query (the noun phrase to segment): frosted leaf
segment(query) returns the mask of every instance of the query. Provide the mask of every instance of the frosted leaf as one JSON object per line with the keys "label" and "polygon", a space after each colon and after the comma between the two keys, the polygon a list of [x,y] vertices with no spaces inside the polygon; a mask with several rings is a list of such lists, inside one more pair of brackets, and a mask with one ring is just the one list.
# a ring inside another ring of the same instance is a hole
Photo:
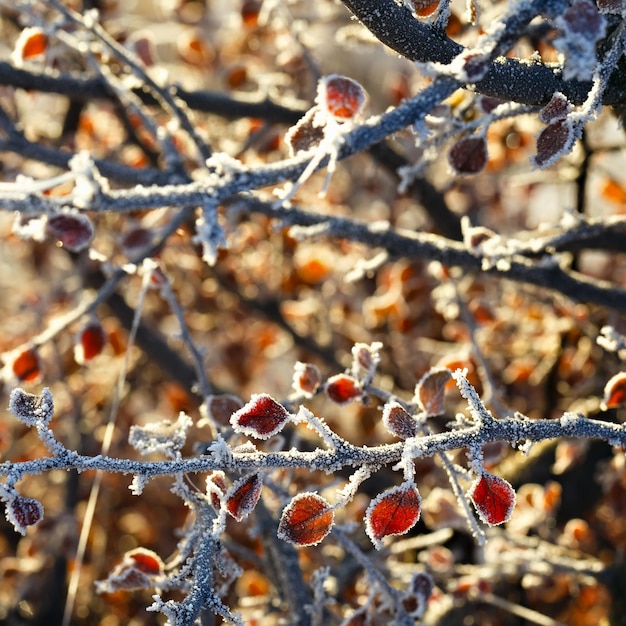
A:
{"label": "frosted leaf", "polygon": [[316,102],[323,113],[329,115],[337,121],[345,121],[352,120],[360,116],[366,104],[367,96],[362,86],[353,79],[334,74],[322,78],[318,84]]}
{"label": "frosted leaf", "polygon": [[553,122],[564,120],[571,111],[573,106],[561,92],[555,92],[552,97],[549,103],[543,107],[539,113],[539,120],[547,125]]}
{"label": "frosted leaf", "polygon": [[356,343],[352,349],[352,354],[353,360],[351,369],[353,376],[362,381],[367,382],[371,381],[381,360],[380,351],[384,345],[380,342],[373,342],[372,344]]}
{"label": "frosted leaf", "polygon": [[409,531],[417,522],[420,516],[420,507],[421,497],[415,485],[408,482],[399,486],[390,488],[380,494],[370,502],[365,514],[366,532],[377,550],[382,548],[382,538],[391,535],[402,535]]}
{"label": "frosted leaf", "polygon": [[174,423],[168,420],[141,426],[131,426],[129,437],[129,443],[143,455],[154,453],[161,453],[170,458],[178,458],[186,440],[187,431],[193,423],[189,416],[182,412]]}
{"label": "frosted leaf", "polygon": [[452,376],[451,371],[447,368],[432,368],[424,374],[416,386],[414,399],[421,407],[428,417],[440,415],[444,413],[444,397],[446,385]]}
{"label": "frosted leaf", "polygon": [[45,387],[39,396],[25,392],[22,388],[16,388],[11,392],[9,402],[9,409],[18,420],[26,425],[31,426],[41,423],[47,424],[53,416],[54,410],[53,396],[48,387]]}
{"label": "frosted leaf", "polygon": [[260,474],[254,473],[237,481],[224,496],[225,507],[228,513],[239,522],[250,514],[256,505],[260,497],[263,484]]}
{"label": "frosted leaf", "polygon": [[501,524],[509,520],[515,505],[516,499],[515,491],[509,482],[497,476],[484,472],[472,483],[467,495],[474,505],[482,521],[491,526]]}
{"label": "frosted leaf", "polygon": [[606,410],[610,408],[617,408],[626,404],[626,372],[619,372],[609,379],[604,388],[603,398],[600,406],[602,410]]}
{"label": "frosted leaf", "polygon": [[319,370],[314,364],[300,362],[296,362],[293,375],[292,386],[295,391],[307,397],[312,397],[316,392],[319,387],[322,378]]}
{"label": "frosted leaf", "polygon": [[6,518],[20,534],[25,535],[27,527],[35,525],[43,519],[43,508],[40,502],[34,499],[20,496],[16,496],[6,503]]}
{"label": "frosted leaf", "polygon": [[296,495],[283,511],[277,533],[278,537],[298,546],[310,546],[319,544],[330,532],[334,522],[334,511],[327,501],[316,493],[308,492]]}
{"label": "frosted leaf", "polygon": [[164,569],[164,564],[160,557],[153,551],[142,548],[137,548],[126,553],[121,563],[115,566],[106,580],[96,581],[95,585],[97,593],[113,593],[120,590],[132,590],[148,588],[154,586],[155,579],[162,576]]}
{"label": "frosted leaf", "polygon": [[363,390],[358,380],[351,376],[346,374],[339,374],[329,378],[324,389],[328,397],[337,404],[344,405],[354,401],[361,400],[364,396]]}
{"label": "frosted leaf", "polygon": [[405,439],[413,437],[417,435],[417,423],[414,417],[409,414],[398,402],[390,402],[384,405],[382,416],[383,423],[389,432],[398,437]]}
{"label": "frosted leaf", "polygon": [[402,600],[405,610],[413,617],[422,618],[425,611],[428,600],[430,597],[434,588],[434,582],[431,576],[428,572],[419,572],[413,574],[405,592]]}
{"label": "frosted leaf", "polygon": [[284,140],[288,147],[291,156],[295,156],[299,152],[306,151],[317,145],[323,140],[324,136],[323,122],[321,124],[317,122],[319,115],[319,108],[314,106],[293,126],[289,129],[285,135]]}
{"label": "frosted leaf", "polygon": [[606,30],[606,19],[598,11],[597,7],[589,0],[576,0],[562,15],[557,18],[556,23],[561,33],[560,37],[554,40],[554,46],[566,56],[562,75],[565,80],[590,80],[597,64],[596,43],[604,37]]}
{"label": "frosted leaf", "polygon": [[231,416],[230,422],[236,432],[242,433],[260,439],[267,439],[280,431],[291,418],[290,413],[279,403],[268,394],[253,394],[249,402]]}
{"label": "frosted leaf", "polygon": [[15,44],[14,50],[11,54],[11,60],[16,67],[23,67],[25,61],[32,61],[44,55],[48,48],[48,35],[39,27],[28,27],[22,30]]}
{"label": "frosted leaf", "polygon": [[574,145],[575,135],[571,124],[566,120],[560,120],[552,123],[544,128],[537,138],[537,154],[531,159],[534,165],[543,169],[552,165],[562,156],[569,153]]}

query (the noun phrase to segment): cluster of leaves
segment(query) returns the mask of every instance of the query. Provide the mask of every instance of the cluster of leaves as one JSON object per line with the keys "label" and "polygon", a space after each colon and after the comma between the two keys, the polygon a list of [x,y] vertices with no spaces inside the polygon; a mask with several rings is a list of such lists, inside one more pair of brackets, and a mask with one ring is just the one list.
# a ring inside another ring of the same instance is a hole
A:
{"label": "cluster of leaves", "polygon": [[129,7],[114,0],[0,0],[4,41],[0,68],[0,211],[2,311],[7,322],[0,343],[1,375],[9,411],[0,417],[0,498],[7,514],[0,541],[0,621],[9,624],[169,623],[324,624],[458,624],[596,624],[622,614],[623,569],[616,548],[624,543],[626,433],[620,420],[626,398],[625,323],[626,180],[623,174],[625,4],[609,0],[470,1],[464,16],[447,0],[329,0],[316,3],[246,0],[227,6],[190,0],[152,1]]}

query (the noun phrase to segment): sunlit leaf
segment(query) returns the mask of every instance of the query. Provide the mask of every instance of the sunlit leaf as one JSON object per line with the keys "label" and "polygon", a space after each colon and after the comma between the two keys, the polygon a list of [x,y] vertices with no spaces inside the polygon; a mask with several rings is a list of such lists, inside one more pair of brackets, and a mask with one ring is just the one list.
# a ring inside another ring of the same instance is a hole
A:
{"label": "sunlit leaf", "polygon": [[231,416],[230,423],[236,431],[245,434],[261,439],[267,439],[281,430],[290,418],[290,413],[267,393],[252,395],[250,401]]}
{"label": "sunlit leaf", "polygon": [[240,521],[249,515],[256,505],[260,496],[263,483],[260,475],[255,473],[238,480],[227,493],[225,499],[227,512],[238,521]]}
{"label": "sunlit leaf", "polygon": [[325,499],[314,493],[305,493],[295,496],[284,510],[278,528],[278,536],[298,546],[307,546],[319,544],[329,533],[334,523],[334,511]]}
{"label": "sunlit leaf", "polygon": [[539,113],[539,118],[542,123],[549,124],[558,121],[564,120],[571,111],[572,110],[572,106],[564,95],[559,92],[555,92],[552,97],[549,103],[543,107]]}
{"label": "sunlit leaf", "polygon": [[384,405],[382,416],[383,422],[388,431],[394,435],[403,439],[414,437],[417,433],[417,424],[415,418],[408,413],[398,402],[391,402]]}
{"label": "sunlit leaf", "polygon": [[74,357],[77,363],[82,364],[91,360],[101,353],[107,341],[107,336],[99,322],[92,321],[87,324],[79,331],[74,349]]}
{"label": "sunlit leaf", "polygon": [[16,355],[11,365],[11,369],[14,376],[19,382],[23,382],[34,383],[41,379],[42,371],[41,360],[37,348],[27,348]]}
{"label": "sunlit leaf", "polygon": [[509,482],[497,476],[484,472],[473,482],[467,494],[474,505],[482,521],[491,526],[501,524],[509,520],[515,505],[516,497],[515,491]]}
{"label": "sunlit leaf", "polygon": [[380,549],[382,545],[381,539],[390,535],[401,535],[409,531],[417,522],[420,516],[420,507],[421,497],[415,485],[410,483],[405,483],[399,486],[388,489],[371,501],[365,514],[366,530],[376,549]]}
{"label": "sunlit leaf", "polygon": [[315,365],[308,363],[297,362],[294,367],[294,371],[292,383],[294,390],[307,396],[311,396],[315,394],[321,382],[321,374],[319,370]]}
{"label": "sunlit leaf", "polygon": [[362,389],[358,381],[353,377],[346,374],[338,374],[328,379],[326,385],[325,390],[328,397],[336,403],[342,405],[361,399],[363,395]]}
{"label": "sunlit leaf", "polygon": [[362,112],[367,98],[364,90],[360,84],[352,79],[344,76],[334,75],[330,75],[320,80],[318,87],[318,94],[317,101],[322,110],[338,120],[342,121],[352,119]]}
{"label": "sunlit leaf", "polygon": [[135,568],[144,573],[151,576],[157,576],[162,574],[164,569],[164,564],[162,560],[154,551],[140,547],[126,553],[124,558],[133,564]]}
{"label": "sunlit leaf", "polygon": [[611,377],[605,386],[603,399],[600,407],[604,410],[611,408],[617,408],[626,404],[626,372],[620,372]]}
{"label": "sunlit leaf", "polygon": [[416,386],[415,395],[415,399],[424,411],[427,416],[436,416],[444,413],[444,397],[446,385],[451,379],[451,373],[449,369],[445,368],[431,368],[420,380]]}

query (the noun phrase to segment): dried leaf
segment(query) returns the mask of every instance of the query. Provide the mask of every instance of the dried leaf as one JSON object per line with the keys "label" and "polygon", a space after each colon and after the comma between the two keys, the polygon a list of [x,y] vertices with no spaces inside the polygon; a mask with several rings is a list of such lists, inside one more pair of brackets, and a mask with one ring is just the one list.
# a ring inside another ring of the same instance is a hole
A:
{"label": "dried leaf", "polygon": [[398,402],[391,402],[384,405],[382,416],[383,422],[388,431],[394,435],[403,439],[414,437],[417,433],[417,421]]}
{"label": "dried leaf", "polygon": [[420,380],[416,386],[415,395],[415,399],[422,408],[428,417],[440,415],[444,413],[444,397],[446,385],[451,378],[451,371],[446,368],[431,368]]}

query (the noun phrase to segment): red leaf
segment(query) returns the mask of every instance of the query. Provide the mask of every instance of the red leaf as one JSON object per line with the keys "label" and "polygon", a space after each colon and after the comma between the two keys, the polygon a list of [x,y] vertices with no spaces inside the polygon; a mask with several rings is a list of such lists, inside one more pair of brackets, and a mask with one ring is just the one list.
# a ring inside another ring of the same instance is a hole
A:
{"label": "red leaf", "polygon": [[259,474],[252,474],[243,478],[236,482],[226,495],[226,509],[238,522],[247,517],[254,508],[260,497],[262,485],[262,480]]}
{"label": "red leaf", "polygon": [[267,394],[256,394],[251,396],[251,400],[244,406],[232,415],[230,421],[235,431],[249,435],[261,439],[267,439],[281,430],[290,418],[289,412],[280,404]]}
{"label": "red leaf", "polygon": [[38,351],[34,348],[27,348],[15,357],[11,366],[13,374],[19,382],[35,382],[39,380],[41,376],[41,363]]}
{"label": "red leaf", "polygon": [[446,384],[451,378],[451,373],[449,369],[445,368],[431,368],[420,380],[416,387],[416,400],[425,412],[427,416],[436,416],[444,413],[444,396]]}
{"label": "red leaf", "polygon": [[40,502],[34,499],[20,496],[16,496],[6,504],[6,517],[8,521],[12,523],[16,531],[25,534],[27,526],[32,526],[40,522],[43,518],[43,508]]}
{"label": "red leaf", "polygon": [[626,372],[620,372],[612,377],[605,386],[604,391],[604,396],[600,407],[604,410],[611,408],[616,408],[626,404]]}
{"label": "red leaf", "polygon": [[516,499],[515,491],[509,482],[497,476],[484,472],[472,484],[467,494],[472,501],[482,521],[491,526],[500,524],[508,521],[512,513]]}
{"label": "red leaf", "polygon": [[482,137],[466,137],[454,144],[450,150],[448,156],[449,163],[456,172],[463,174],[475,174],[481,171],[486,165],[488,158],[486,140]]}
{"label": "red leaf", "polygon": [[102,327],[97,321],[92,321],[84,326],[79,333],[77,339],[77,343],[74,349],[74,355],[76,362],[82,365],[86,362],[91,360],[100,354],[105,345],[107,340],[107,336]]}
{"label": "red leaf", "polygon": [[343,405],[362,398],[363,392],[357,380],[351,376],[344,374],[340,374],[329,378],[326,384],[326,393],[331,400],[338,404]]}
{"label": "red leaf", "polygon": [[307,546],[319,544],[329,533],[334,523],[334,512],[326,500],[315,493],[303,493],[294,497],[284,510],[278,528],[278,537],[299,546]]}
{"label": "red leaf", "polygon": [[307,363],[297,362],[295,365],[292,385],[295,390],[308,396],[312,396],[317,390],[321,382],[321,374],[318,368],[314,365]]}
{"label": "red leaf", "polygon": [[73,252],[78,252],[89,246],[94,236],[94,230],[91,221],[86,215],[80,214],[70,214],[60,213],[49,217],[46,226],[48,233],[56,239],[60,245]]}
{"label": "red leaf", "polygon": [[369,505],[365,515],[366,531],[377,550],[383,546],[381,540],[385,536],[404,534],[416,524],[420,516],[420,507],[421,497],[415,485],[410,483],[405,483],[399,486],[390,488],[377,496]]}
{"label": "red leaf", "polygon": [[160,557],[153,551],[140,547],[126,553],[123,560],[131,562],[134,568],[150,576],[158,576],[162,574],[164,569],[164,564]]}
{"label": "red leaf", "polygon": [[392,434],[401,438],[406,439],[417,435],[417,424],[415,419],[397,402],[386,403],[383,409],[382,419],[385,426]]}
{"label": "red leaf", "polygon": [[317,100],[323,111],[331,114],[335,119],[342,120],[352,119],[362,111],[366,101],[366,95],[361,85],[357,82],[345,76],[333,75],[323,78],[320,82],[318,88],[318,96]]}

